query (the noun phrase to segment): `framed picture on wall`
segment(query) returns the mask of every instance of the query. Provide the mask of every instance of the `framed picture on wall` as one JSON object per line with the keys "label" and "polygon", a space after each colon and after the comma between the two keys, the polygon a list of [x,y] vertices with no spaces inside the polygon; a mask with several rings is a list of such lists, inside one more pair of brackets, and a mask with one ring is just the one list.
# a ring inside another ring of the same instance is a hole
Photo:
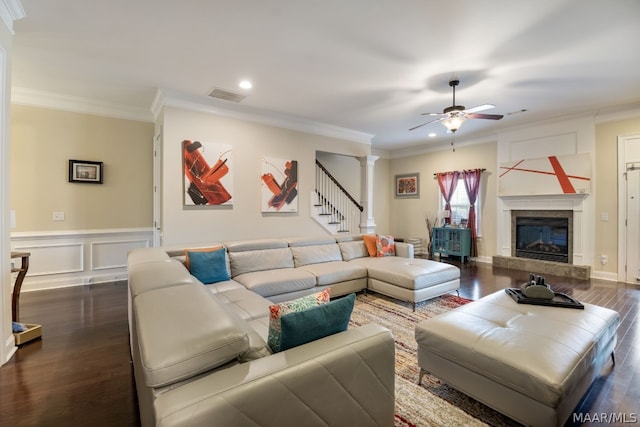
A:
{"label": "framed picture on wall", "polygon": [[298,212],[298,162],[295,160],[264,157],[261,161],[262,165],[261,186],[261,200],[262,212]]}
{"label": "framed picture on wall", "polygon": [[395,175],[395,198],[419,198],[419,173],[411,173],[409,174],[403,174]]}
{"label": "framed picture on wall", "polygon": [[69,160],[69,177],[68,175],[69,182],[78,183],[86,183],[103,184],[103,162],[76,160]]}
{"label": "framed picture on wall", "polygon": [[184,206],[232,206],[233,182],[232,178],[233,166],[233,153],[232,146],[227,144],[184,140],[182,142],[183,184]]}

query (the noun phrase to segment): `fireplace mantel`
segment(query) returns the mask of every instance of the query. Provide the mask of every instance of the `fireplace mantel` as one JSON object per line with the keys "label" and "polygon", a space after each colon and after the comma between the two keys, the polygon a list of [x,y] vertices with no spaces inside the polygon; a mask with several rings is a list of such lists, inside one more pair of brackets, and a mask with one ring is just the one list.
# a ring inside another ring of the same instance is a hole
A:
{"label": "fireplace mantel", "polygon": [[591,265],[591,257],[585,255],[585,239],[592,239],[588,224],[592,221],[592,214],[589,209],[591,196],[582,194],[573,194],[569,195],[555,195],[507,196],[498,197],[498,255],[506,257],[512,257],[512,239],[511,210],[527,211],[544,210],[542,211],[565,210],[573,211],[572,257],[570,263],[576,265]]}

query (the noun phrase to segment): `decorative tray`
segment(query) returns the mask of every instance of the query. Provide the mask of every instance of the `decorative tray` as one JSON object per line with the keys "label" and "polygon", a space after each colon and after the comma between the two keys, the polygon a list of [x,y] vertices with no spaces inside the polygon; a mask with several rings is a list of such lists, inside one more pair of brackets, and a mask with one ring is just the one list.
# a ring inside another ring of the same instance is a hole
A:
{"label": "decorative tray", "polygon": [[573,298],[565,294],[556,292],[554,298],[550,300],[544,299],[526,297],[519,288],[506,288],[505,291],[513,300],[520,304],[524,304],[539,305],[559,307],[579,309],[584,309],[584,305]]}

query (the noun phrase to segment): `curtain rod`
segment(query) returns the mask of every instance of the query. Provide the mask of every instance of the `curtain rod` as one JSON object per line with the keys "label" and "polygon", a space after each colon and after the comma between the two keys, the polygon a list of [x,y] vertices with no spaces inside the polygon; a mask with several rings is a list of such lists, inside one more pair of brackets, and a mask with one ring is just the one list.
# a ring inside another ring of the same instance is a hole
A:
{"label": "curtain rod", "polygon": [[[481,170],[481,172],[485,172],[486,170],[487,169],[483,168],[479,170]],[[435,176],[433,177],[437,177],[437,173],[432,174]],[[460,173],[460,172],[464,172],[462,171],[456,171]],[[443,172],[446,173],[448,172]],[[470,170],[472,170],[471,168]]]}

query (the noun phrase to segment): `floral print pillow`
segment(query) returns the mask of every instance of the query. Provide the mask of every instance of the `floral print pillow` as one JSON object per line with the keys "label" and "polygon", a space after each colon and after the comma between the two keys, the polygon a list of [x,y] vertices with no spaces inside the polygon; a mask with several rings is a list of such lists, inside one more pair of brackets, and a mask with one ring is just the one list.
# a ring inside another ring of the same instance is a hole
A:
{"label": "floral print pillow", "polygon": [[271,349],[273,353],[280,352],[281,330],[281,317],[289,313],[302,311],[308,308],[327,303],[330,299],[330,287],[326,290],[291,301],[287,301],[269,306],[270,313],[268,339],[267,343]]}
{"label": "floral print pillow", "polygon": [[393,236],[378,235],[376,241],[377,255],[378,257],[391,256],[395,256],[395,245]]}

